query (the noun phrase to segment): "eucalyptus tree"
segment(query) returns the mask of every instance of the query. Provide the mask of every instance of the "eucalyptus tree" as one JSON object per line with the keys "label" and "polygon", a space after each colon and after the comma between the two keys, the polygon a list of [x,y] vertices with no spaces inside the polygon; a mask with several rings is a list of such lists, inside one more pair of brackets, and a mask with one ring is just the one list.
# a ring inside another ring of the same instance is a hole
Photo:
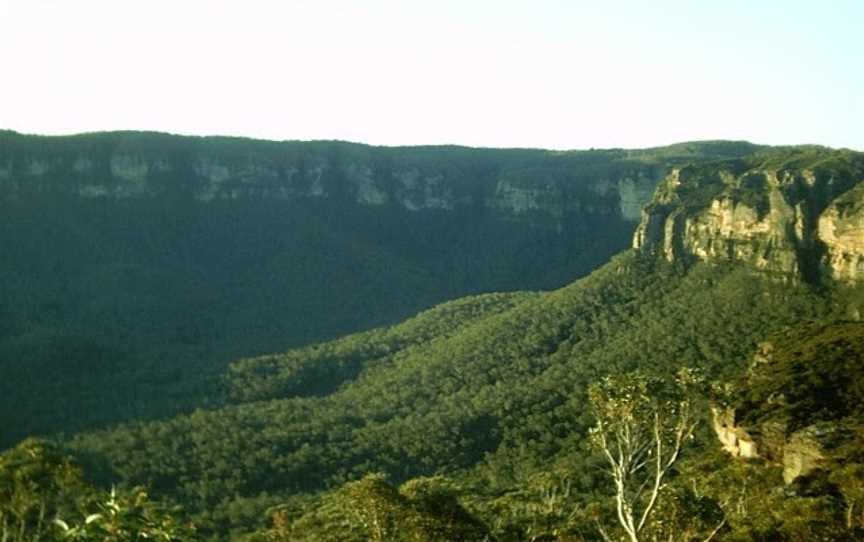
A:
{"label": "eucalyptus tree", "polygon": [[[692,439],[699,417],[696,403],[703,383],[701,376],[693,370],[682,368],[672,380],[647,375],[639,372],[606,377],[589,388],[589,397],[596,422],[590,433],[593,444],[605,457],[612,482],[617,522],[631,542],[643,541],[657,510],[666,482],[688,441]],[[613,540],[608,530],[598,521],[596,526],[605,540]],[[720,528],[716,528],[708,534],[707,540],[712,538]]]}

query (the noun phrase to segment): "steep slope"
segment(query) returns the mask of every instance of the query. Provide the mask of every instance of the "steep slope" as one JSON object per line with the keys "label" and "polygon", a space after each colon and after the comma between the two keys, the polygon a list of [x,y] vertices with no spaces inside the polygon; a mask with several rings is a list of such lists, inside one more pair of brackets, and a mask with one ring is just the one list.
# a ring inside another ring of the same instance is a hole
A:
{"label": "steep slope", "polygon": [[118,132],[59,137],[29,136],[0,130],[0,193],[6,201],[47,193],[86,198],[139,199],[167,195],[183,195],[198,201],[250,199],[300,200],[306,198],[336,198],[374,207],[392,205],[411,210],[452,210],[466,205],[520,215],[535,209],[561,219],[567,212],[601,208],[595,197],[609,195],[613,209],[627,220],[637,220],[642,205],[649,199],[659,177],[671,165],[703,160],[747,156],[761,147],[744,142],[696,142],[642,150],[611,150],[562,152],[524,149],[478,149],[452,146],[430,147],[377,147],[341,142],[274,142],[222,137],[183,137],[143,132]]}
{"label": "steep slope", "polygon": [[561,152],[440,147],[384,148],[338,142],[272,142],[227,138],[199,138],[128,132],[45,138],[0,131],[0,447],[33,433],[72,432],[128,419],[164,417],[223,402],[218,376],[231,359],[282,350],[398,321],[444,300],[481,292],[556,288],[590,271],[627,245],[640,209],[669,167],[687,161],[748,154],[759,147],[745,143],[707,142],[638,151]]}
{"label": "steep slope", "polygon": [[[839,309],[802,286],[789,287],[765,279],[747,270],[700,265],[685,272],[655,268],[631,254],[617,259],[593,275],[557,292],[522,299],[508,309],[451,326],[456,331],[388,352],[359,336],[321,347],[335,354],[295,353],[244,362],[234,366],[228,382],[243,403],[162,422],[132,425],[75,438],[74,447],[85,456],[107,459],[114,475],[130,482],[146,484],[191,506],[203,523],[214,522],[222,527],[259,519],[263,508],[298,493],[328,489],[368,472],[384,471],[397,480],[443,472],[454,474],[469,469],[488,489],[503,490],[555,461],[583,454],[580,441],[590,423],[584,396],[587,385],[601,375],[641,367],[667,371],[684,364],[704,367],[713,373],[731,375],[743,364],[752,348],[766,333],[802,319],[823,317]],[[291,378],[309,375],[334,376],[340,385],[321,396],[307,397]],[[325,364],[324,368],[303,367],[304,362]],[[246,521],[236,514],[240,508],[249,511]]]}
{"label": "steep slope", "polygon": [[634,239],[634,247],[643,251],[661,254],[669,260],[693,258],[704,260],[740,261],[783,277],[815,284],[829,280],[856,281],[862,279],[862,234],[864,230],[864,212],[862,206],[864,171],[864,154],[850,151],[834,151],[818,148],[800,147],[758,154],[750,158],[713,165],[696,165],[674,170],[660,185],[655,200],[643,212],[643,217]]}
{"label": "steep slope", "polygon": [[[761,343],[745,375],[727,389],[723,401],[723,413],[714,421],[719,435],[733,454],[741,456],[741,442],[748,444],[747,456],[768,458],[784,465],[784,479],[788,483],[829,465],[830,448],[839,448],[842,442],[849,439],[864,419],[864,324],[857,322],[844,322],[830,325],[816,324],[795,327],[778,334]],[[736,434],[737,448],[729,438],[728,434]],[[833,458],[834,463],[843,464],[842,459]]]}
{"label": "steep slope", "polygon": [[[281,354],[240,360],[225,374],[226,405],[156,422],[134,422],[108,430],[75,435],[69,446],[101,480],[150,485],[155,494],[183,502],[206,531],[221,537],[258,527],[268,506],[285,503],[308,521],[324,493],[371,472],[385,472],[395,482],[442,473],[457,478],[479,495],[475,508],[494,518],[496,507],[540,475],[563,468],[570,473],[569,491],[583,504],[604,487],[584,438],[592,420],[586,406],[586,388],[602,375],[638,369],[670,374],[683,365],[700,368],[712,379],[726,380],[739,374],[765,336],[808,320],[829,321],[857,316],[864,303],[864,291],[856,281],[834,281],[820,274],[817,288],[796,267],[758,265],[759,260],[725,257],[689,257],[687,252],[671,252],[672,258],[657,258],[664,236],[618,256],[589,276],[553,292],[538,294],[497,294],[473,297],[445,304],[404,323]],[[747,170],[740,161],[704,165],[699,175],[672,174],[649,209],[663,208],[683,224],[703,223],[711,231],[726,231],[710,222],[712,201],[729,190],[740,195],[723,172]],[[805,192],[799,208],[826,208],[833,201],[847,202],[855,194],[852,177],[843,177],[846,188],[811,202],[814,194]],[[799,171],[790,165],[789,175],[798,179],[812,163],[847,164],[831,151],[817,151]],[[759,239],[788,240],[785,221],[752,242],[759,247]],[[696,246],[701,237],[687,238],[672,227],[673,246]],[[767,184],[757,186],[751,195],[756,202],[778,196]],[[775,160],[788,165],[791,150],[758,157],[762,164]],[[636,238],[645,240],[652,219],[650,211]],[[776,262],[788,261],[788,253],[778,250]],[[837,179],[845,169],[831,165]],[[509,511],[525,503],[516,498]]]}
{"label": "steep slope", "polygon": [[726,521],[722,540],[742,541],[761,540],[769,541],[820,540],[845,541],[860,540],[864,534],[864,517],[861,512],[864,483],[864,375],[861,370],[864,359],[864,323],[842,321],[830,323],[820,322],[792,326],[766,338],[755,351],[747,368],[735,378],[717,387],[713,403],[713,426],[724,452],[716,446],[705,446],[701,454],[691,456],[682,469],[682,477],[688,479],[698,493],[722,505]]}

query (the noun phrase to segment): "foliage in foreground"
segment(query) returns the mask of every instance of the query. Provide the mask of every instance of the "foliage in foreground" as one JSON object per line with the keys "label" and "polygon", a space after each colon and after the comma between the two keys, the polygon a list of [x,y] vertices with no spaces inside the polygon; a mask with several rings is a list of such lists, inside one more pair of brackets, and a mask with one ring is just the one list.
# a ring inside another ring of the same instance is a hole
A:
{"label": "foliage in foreground", "polygon": [[[656,516],[663,486],[675,467],[688,441],[692,439],[699,417],[698,408],[699,392],[703,379],[694,371],[682,368],[673,379],[650,378],[638,373],[608,376],[589,387],[589,397],[597,423],[590,430],[591,441],[607,461],[608,472],[612,481],[618,528],[622,529],[631,542],[648,539],[645,533],[658,523]],[[605,540],[611,540],[610,529],[597,522],[598,529]]]}
{"label": "foliage in foreground", "polygon": [[[590,387],[594,433],[517,481],[493,486],[470,469],[447,476],[416,477],[395,486],[382,474],[370,474],[321,494],[287,498],[258,517],[269,525],[248,536],[235,532],[230,538],[247,542],[403,540],[407,541],[484,540],[504,542],[542,541],[616,540],[616,529],[632,540],[662,540],[785,541],[808,540],[852,541],[864,534],[864,426],[851,399],[829,419],[823,409],[810,410],[816,423],[838,422],[843,438],[828,450],[821,468],[787,485],[782,481],[780,465],[770,459],[738,460],[722,453],[704,424],[693,426],[708,407],[700,398],[701,380],[686,370],[674,378],[634,373],[603,378]],[[86,481],[79,466],[52,443],[31,439],[0,455],[0,522],[7,541],[114,540],[185,540],[227,538],[226,532],[193,533],[182,511],[151,500],[144,490],[101,491]],[[843,351],[843,359],[864,354],[863,325],[850,323],[826,326],[805,326],[783,333],[777,360],[755,364],[746,379],[793,392],[798,401],[831,399],[818,395],[820,380],[811,376],[835,369],[833,353]],[[744,396],[750,410],[764,409],[755,419],[785,415],[790,411],[776,408],[776,392],[757,405],[751,396]],[[849,373],[846,398],[857,397],[854,373]],[[633,462],[619,460],[630,450]],[[797,369],[786,373],[781,368],[789,364]]]}
{"label": "foliage in foreground", "polygon": [[81,468],[54,444],[42,440],[28,439],[0,455],[0,540],[7,542],[51,542],[70,541],[93,542],[141,542],[148,540],[159,542],[182,542],[194,539],[194,529],[177,518],[179,509],[169,509],[152,500],[142,488],[104,491],[98,489],[85,480]]}

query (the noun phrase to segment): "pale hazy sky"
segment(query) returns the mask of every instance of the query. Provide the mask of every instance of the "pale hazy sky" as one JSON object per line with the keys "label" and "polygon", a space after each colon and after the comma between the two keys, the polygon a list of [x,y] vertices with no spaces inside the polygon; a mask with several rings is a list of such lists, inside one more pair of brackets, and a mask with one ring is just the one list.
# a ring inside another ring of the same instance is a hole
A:
{"label": "pale hazy sky", "polygon": [[0,127],[31,133],[59,134],[120,129],[153,130],[187,134],[227,134],[272,139],[340,139],[385,145],[454,143],[478,146],[567,148],[652,146],[695,139],[742,139],[771,144],[815,143],[864,149],[864,0],[695,0],[685,1],[519,0],[0,0]]}

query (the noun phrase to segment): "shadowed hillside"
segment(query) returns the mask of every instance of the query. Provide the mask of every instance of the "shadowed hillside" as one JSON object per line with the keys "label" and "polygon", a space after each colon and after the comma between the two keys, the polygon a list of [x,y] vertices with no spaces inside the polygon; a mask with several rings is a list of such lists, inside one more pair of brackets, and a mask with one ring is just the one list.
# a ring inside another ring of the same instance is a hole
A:
{"label": "shadowed hillside", "polygon": [[79,430],[123,420],[167,416],[224,401],[218,376],[231,359],[281,350],[393,322],[448,299],[481,292],[556,288],[592,270],[627,245],[641,208],[666,170],[675,163],[748,153],[758,147],[746,143],[708,142],[639,151],[622,150],[566,152],[429,147],[385,148],[339,142],[273,142],[228,138],[199,138],[128,132],[45,138],[0,131],[0,289],[0,444],[9,444],[29,434]]}
{"label": "shadowed hillside", "polygon": [[[855,225],[857,206],[860,155],[826,150],[808,151],[806,162],[794,165],[798,149],[780,149],[749,159],[706,164],[692,176],[670,173],[644,217],[636,245],[583,278],[550,292],[481,294],[443,303],[403,322],[275,354],[247,357],[231,363],[217,381],[223,392],[221,403],[158,421],[138,420],[69,436],[62,442],[96,485],[146,486],[154,498],[181,505],[203,539],[256,541],[406,539],[583,540],[600,540],[603,532],[623,533],[608,462],[596,435],[621,420],[653,420],[690,411],[688,438],[653,494],[634,489],[629,502],[649,511],[639,536],[733,540],[854,540],[861,530],[860,385],[857,364],[862,348],[859,319],[864,303],[864,289],[856,277],[827,274],[814,282],[791,267],[784,272],[776,266],[810,245],[784,245],[797,237],[780,222],[758,222],[786,204],[766,182],[771,207],[766,215],[752,213],[759,192],[742,199],[739,182],[767,163],[784,163],[790,179],[807,179],[813,163],[821,166],[812,192],[805,191],[792,209],[837,209],[837,219]],[[674,226],[659,228],[663,235],[642,243],[660,205]],[[633,477],[665,449],[638,445]],[[634,434],[653,435],[668,445],[671,433],[636,425]],[[722,240],[731,252],[683,252],[680,247],[717,246]],[[690,375],[687,397],[671,390],[682,374]],[[802,229],[816,245],[827,231]],[[679,249],[664,253],[665,239]],[[744,236],[747,227],[760,235]]]}

